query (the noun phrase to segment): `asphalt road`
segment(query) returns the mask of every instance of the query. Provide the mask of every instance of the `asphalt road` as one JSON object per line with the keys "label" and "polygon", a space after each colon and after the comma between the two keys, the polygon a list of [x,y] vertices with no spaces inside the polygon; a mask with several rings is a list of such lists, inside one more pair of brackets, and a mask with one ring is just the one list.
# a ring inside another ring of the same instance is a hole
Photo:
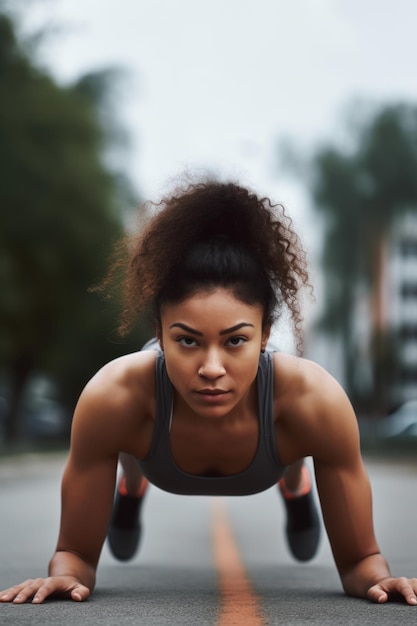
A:
{"label": "asphalt road", "polygon": [[[226,499],[176,496],[151,488],[144,511],[144,538],[140,554],[130,564],[120,564],[113,559],[105,545],[100,563],[97,588],[87,603],[76,603],[66,600],[51,600],[42,605],[0,604],[0,624],[37,625],[152,625],[197,625],[224,626],[236,624],[252,625],[336,625],[341,624],[370,625],[417,624],[417,608],[398,603],[375,605],[363,600],[348,598],[343,594],[326,538],[323,538],[318,556],[309,564],[301,565],[294,562],[289,555],[283,537],[283,510],[275,489],[250,497]],[[59,516],[59,487],[64,461],[64,456],[35,456],[0,461],[0,590],[29,577],[43,576],[56,540]],[[366,462],[373,487],[377,536],[383,551],[396,575],[417,576],[417,458],[415,463]],[[245,570],[249,590],[243,588],[240,573],[227,566],[237,559]],[[227,549],[233,542],[235,551]]]}

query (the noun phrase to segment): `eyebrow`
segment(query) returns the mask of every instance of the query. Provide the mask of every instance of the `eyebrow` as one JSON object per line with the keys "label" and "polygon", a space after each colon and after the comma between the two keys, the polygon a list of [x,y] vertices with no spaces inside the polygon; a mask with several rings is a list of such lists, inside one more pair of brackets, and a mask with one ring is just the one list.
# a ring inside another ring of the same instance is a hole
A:
{"label": "eyebrow", "polygon": [[242,322],[238,324],[236,324],[236,325],[226,329],[222,330],[219,334],[221,335],[225,335],[236,331],[242,328],[246,327],[250,327],[254,328],[254,325],[246,322]]}
{"label": "eyebrow", "polygon": [[[218,335],[226,335],[233,332],[245,327],[254,327],[254,325],[250,323],[245,322],[241,322],[229,328],[220,331]],[[198,336],[203,336],[203,333],[184,324],[179,322],[171,324],[169,328],[177,327],[191,334]]]}

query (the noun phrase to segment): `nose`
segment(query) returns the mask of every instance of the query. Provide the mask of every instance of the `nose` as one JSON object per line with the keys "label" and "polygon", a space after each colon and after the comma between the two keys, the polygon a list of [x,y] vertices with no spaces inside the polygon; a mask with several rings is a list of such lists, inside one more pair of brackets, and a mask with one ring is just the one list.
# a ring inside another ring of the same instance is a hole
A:
{"label": "nose", "polygon": [[226,370],[219,355],[217,351],[212,350],[207,353],[203,363],[201,365],[198,370],[198,374],[199,376],[208,380],[214,380],[225,375]]}

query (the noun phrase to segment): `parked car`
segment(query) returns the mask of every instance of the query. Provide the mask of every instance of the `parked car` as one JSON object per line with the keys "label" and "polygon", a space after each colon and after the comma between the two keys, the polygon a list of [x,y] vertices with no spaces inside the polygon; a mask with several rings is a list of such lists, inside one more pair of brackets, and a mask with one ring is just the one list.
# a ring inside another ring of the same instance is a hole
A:
{"label": "parked car", "polygon": [[395,411],[382,420],[381,427],[381,435],[385,438],[417,438],[417,399],[406,402]]}
{"label": "parked car", "polygon": [[[70,411],[57,400],[56,389],[50,380],[42,376],[35,376],[30,382],[22,401],[21,408],[21,440],[48,440],[68,439],[70,430],[71,418]],[[0,381],[0,444],[5,440],[6,422],[10,404],[10,391],[4,381]]]}
{"label": "parked car", "polygon": [[38,398],[27,407],[24,419],[26,434],[29,438],[55,438],[64,437],[69,434],[69,418],[68,411],[54,399],[48,398]]}

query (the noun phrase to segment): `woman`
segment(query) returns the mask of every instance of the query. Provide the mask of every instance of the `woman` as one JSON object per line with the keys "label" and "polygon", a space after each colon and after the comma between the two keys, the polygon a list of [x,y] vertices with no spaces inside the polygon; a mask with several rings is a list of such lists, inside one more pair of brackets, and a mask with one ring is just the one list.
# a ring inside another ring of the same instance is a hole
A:
{"label": "woman", "polygon": [[[93,377],[82,393],[74,415],[70,452],[62,483],[62,517],[57,549],[49,564],[49,578],[26,581],[1,593],[1,601],[41,603],[52,594],[61,594],[82,602],[92,592],[101,549],[109,528],[109,542],[114,555],[123,560],[133,557],[140,539],[140,510],[149,481],[164,489],[181,494],[240,495],[256,493],[277,484],[287,510],[287,540],[295,559],[312,559],[317,549],[320,531],[304,457],[312,455],[325,525],[345,593],[383,603],[393,595],[401,595],[409,605],[416,604],[417,580],[392,577],[374,536],[369,483],[361,460],[356,419],[347,397],[333,378],[313,362],[267,349],[271,326],[285,304],[290,311],[297,340],[301,345],[301,317],[297,293],[308,281],[303,251],[282,209],[238,185],[206,181],[166,198],[133,246],[125,286],[126,300],[122,331],[145,310],[152,306],[157,342],[108,364]],[[124,471],[113,507],[117,465],[120,458]]]}

